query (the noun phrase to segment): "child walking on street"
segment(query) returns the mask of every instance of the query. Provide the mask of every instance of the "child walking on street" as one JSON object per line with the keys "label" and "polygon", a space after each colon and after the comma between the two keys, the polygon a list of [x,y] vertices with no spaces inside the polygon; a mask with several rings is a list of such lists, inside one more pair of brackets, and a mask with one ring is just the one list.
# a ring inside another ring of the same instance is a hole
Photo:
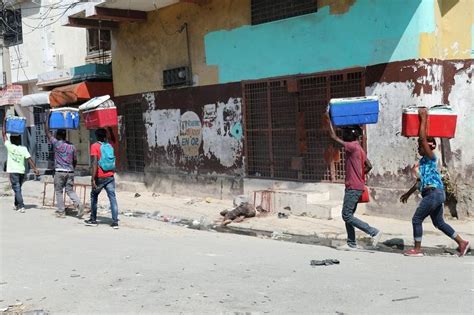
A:
{"label": "child walking on street", "polygon": [[[91,210],[90,219],[85,221],[85,225],[90,226],[97,226],[97,205],[100,192],[105,189],[109,198],[112,215],[112,222],[111,227],[115,229],[119,229],[118,220],[118,207],[115,190],[115,181],[114,177],[115,171],[115,156],[113,147],[110,143],[115,144],[115,137],[111,128],[109,128],[108,132],[104,129],[96,129],[95,134],[98,141],[91,146],[91,149],[92,174],[91,181],[92,188],[91,195]],[[107,133],[110,135],[107,138]]]}
{"label": "child walking on street", "polygon": [[[340,250],[355,250],[359,249],[356,242],[355,228],[360,229],[372,237],[372,246],[376,247],[381,237],[382,232],[359,219],[354,217],[360,197],[361,197],[365,187],[365,175],[370,171],[372,167],[370,163],[367,159],[364,151],[360,144],[360,139],[362,135],[362,130],[359,126],[348,128],[344,128],[343,133],[343,139],[340,139],[336,134],[328,113],[326,113],[326,117],[329,127],[330,137],[335,141],[343,146],[345,151],[345,192],[342,211],[342,217],[345,223],[347,234],[347,244],[339,247]],[[361,168],[364,164],[364,169]]]}
{"label": "child walking on street", "polygon": [[420,159],[418,171],[419,179],[408,192],[401,196],[400,201],[406,203],[410,196],[418,189],[421,193],[423,198],[415,212],[412,219],[413,231],[415,245],[414,248],[404,252],[405,256],[419,257],[423,256],[421,245],[423,231],[422,224],[426,217],[430,216],[434,226],[440,230],[449,237],[456,241],[458,245],[459,256],[464,256],[467,252],[470,246],[469,241],[462,239],[460,235],[456,233],[452,227],[443,220],[443,205],[446,199],[444,187],[440,174],[437,167],[437,158],[433,151],[436,147],[436,142],[434,138],[427,138],[426,134],[427,116],[427,112],[426,108],[419,108],[420,124],[418,146],[418,153],[423,157]]}
{"label": "child walking on street", "polygon": [[39,177],[39,172],[26,147],[21,145],[21,135],[10,135],[9,140],[6,131],[6,116],[3,123],[2,133],[4,144],[7,150],[8,155],[6,171],[9,175],[10,182],[15,195],[14,198],[14,209],[21,213],[25,213],[25,207],[22,195],[22,190],[21,190],[25,177],[25,159],[34,171],[35,175]]}

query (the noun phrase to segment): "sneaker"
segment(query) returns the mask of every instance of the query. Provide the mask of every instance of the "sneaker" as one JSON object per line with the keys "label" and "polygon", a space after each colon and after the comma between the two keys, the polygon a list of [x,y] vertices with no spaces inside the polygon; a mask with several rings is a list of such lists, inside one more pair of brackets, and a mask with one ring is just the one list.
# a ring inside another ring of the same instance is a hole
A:
{"label": "sneaker", "polygon": [[86,226],[96,226],[98,225],[97,221],[91,220],[85,220],[84,222]]}
{"label": "sneaker", "polygon": [[24,213],[25,213],[25,209],[23,206],[21,209],[20,207],[17,211],[17,212]]}
{"label": "sneaker", "polygon": [[363,248],[357,245],[353,245],[346,244],[336,247],[337,250],[348,251],[352,251],[363,250]]}
{"label": "sneaker", "polygon": [[117,222],[113,222],[111,225],[111,227],[115,229],[119,229],[119,226]]}
{"label": "sneaker", "polygon": [[470,242],[468,241],[463,241],[461,245],[458,248],[459,253],[459,257],[461,257],[465,255],[468,251],[470,247]]}
{"label": "sneaker", "polygon": [[405,256],[416,257],[423,257],[424,255],[422,251],[421,250],[417,250],[413,248],[413,249],[408,250],[403,253]]}
{"label": "sneaker", "polygon": [[56,211],[55,213],[57,218],[65,218],[65,212]]}
{"label": "sneaker", "polygon": [[373,235],[372,242],[372,246],[375,247],[376,247],[380,240],[382,235],[382,231],[380,229],[374,237]]}
{"label": "sneaker", "polygon": [[84,214],[84,207],[81,203],[77,209],[77,216],[78,218],[82,218],[82,217]]}

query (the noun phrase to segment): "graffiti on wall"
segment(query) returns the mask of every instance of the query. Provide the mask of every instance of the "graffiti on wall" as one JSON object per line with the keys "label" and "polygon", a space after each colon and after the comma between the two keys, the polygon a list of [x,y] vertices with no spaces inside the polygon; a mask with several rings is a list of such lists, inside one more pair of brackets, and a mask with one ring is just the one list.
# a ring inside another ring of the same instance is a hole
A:
{"label": "graffiti on wall", "polygon": [[143,114],[147,132],[147,140],[149,149],[164,148],[168,159],[176,162],[175,157],[177,146],[181,152],[180,162],[198,158],[217,159],[220,164],[225,167],[233,167],[242,155],[243,139],[241,98],[231,98],[226,102],[219,102],[203,106],[202,120],[196,112],[188,111],[183,113],[178,109],[167,109],[159,110],[149,109]]}
{"label": "graffiti on wall", "polygon": [[199,150],[201,146],[202,140],[202,130],[201,121],[199,117],[196,113],[191,111],[187,111],[181,116],[180,123],[179,143],[182,149],[185,156],[190,157],[197,157],[199,154]]}

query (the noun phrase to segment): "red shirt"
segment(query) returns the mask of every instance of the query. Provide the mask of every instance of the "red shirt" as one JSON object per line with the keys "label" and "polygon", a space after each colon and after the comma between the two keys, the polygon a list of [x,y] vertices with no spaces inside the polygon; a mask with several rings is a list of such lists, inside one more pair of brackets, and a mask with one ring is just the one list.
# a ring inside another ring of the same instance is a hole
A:
{"label": "red shirt", "polygon": [[362,170],[366,168],[364,166],[366,158],[366,154],[357,140],[352,142],[344,142],[345,156],[345,184],[346,188],[350,189],[359,190],[364,190],[365,182],[364,170]]}
{"label": "red shirt", "polygon": [[[101,143],[97,142],[91,145],[90,153],[91,157],[93,156],[97,157],[97,162],[100,160],[101,156]],[[97,171],[97,177],[100,178],[105,178],[114,176],[114,172],[113,170],[111,171],[104,172],[98,164]],[[113,146],[112,147],[114,146],[113,143],[109,143]]]}

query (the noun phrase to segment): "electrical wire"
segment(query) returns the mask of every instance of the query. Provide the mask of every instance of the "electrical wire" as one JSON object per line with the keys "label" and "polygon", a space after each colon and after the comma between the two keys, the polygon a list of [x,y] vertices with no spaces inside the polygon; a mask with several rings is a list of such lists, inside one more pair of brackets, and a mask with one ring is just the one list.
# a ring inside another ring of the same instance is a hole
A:
{"label": "electrical wire", "polygon": [[17,83],[19,80],[19,74],[18,74],[20,67],[25,77],[27,82],[31,81],[30,80],[23,66],[21,61],[22,61],[20,50],[18,45],[15,45],[14,48],[14,50],[16,54],[18,62],[17,77]]}
{"label": "electrical wire", "polygon": [[[36,26],[32,26],[25,22],[25,18],[21,21],[16,21],[17,26],[20,23],[32,29],[22,35],[32,34],[35,30],[45,28],[54,24],[60,20],[69,10],[73,8],[81,2],[79,1],[73,2],[67,5],[62,4],[61,1],[50,5],[42,5],[37,8],[47,8],[46,12],[41,14],[41,16],[34,19],[41,20]],[[18,33],[20,31],[10,26],[2,17],[1,22],[12,32]],[[63,12],[57,14],[52,17],[50,14],[53,10],[63,10]],[[56,19],[48,24],[43,24],[44,21],[49,18],[50,19]],[[11,9],[16,9],[11,3],[7,3]],[[32,7],[28,7],[28,9],[32,9]],[[58,4],[62,5],[57,6]]]}
{"label": "electrical wire", "polygon": [[[25,35],[30,34],[36,30],[39,29],[45,28],[54,24],[60,20],[69,10],[76,6],[78,2],[72,4],[66,9],[65,9],[63,13],[56,19],[54,21],[47,24],[41,25],[41,21],[36,27],[34,27],[28,32],[23,35]],[[31,26],[27,25],[27,26],[31,28]],[[44,18],[43,22],[45,20]],[[24,24],[26,25],[25,22]]]}

